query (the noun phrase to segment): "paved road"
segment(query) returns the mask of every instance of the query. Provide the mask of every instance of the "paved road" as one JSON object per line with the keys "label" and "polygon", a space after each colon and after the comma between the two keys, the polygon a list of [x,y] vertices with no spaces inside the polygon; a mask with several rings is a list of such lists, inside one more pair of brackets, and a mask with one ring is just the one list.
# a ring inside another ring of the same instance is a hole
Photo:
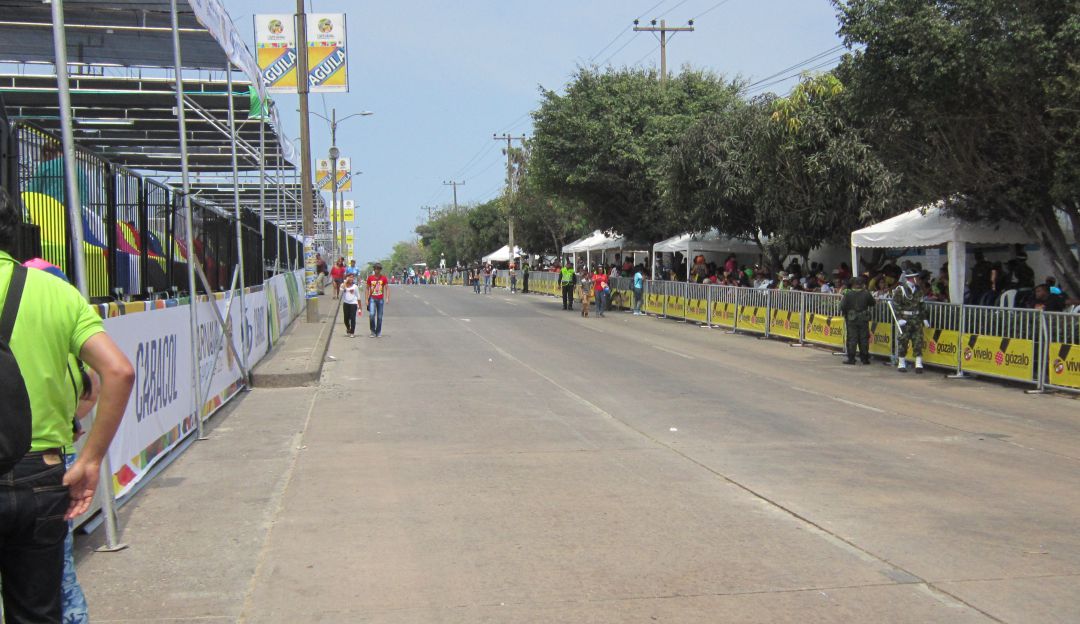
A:
{"label": "paved road", "polygon": [[84,552],[79,564],[99,621],[472,623],[479,622],[912,622],[1076,622],[1080,616],[1080,415],[1076,399],[1034,395],[987,382],[946,380],[938,374],[900,376],[884,366],[846,367],[825,351],[615,312],[585,320],[545,296],[475,295],[463,287],[398,287],[392,295],[383,339],[334,337],[322,387],[304,390],[255,390],[217,422],[212,439],[193,448],[121,513],[131,550],[112,555]]}

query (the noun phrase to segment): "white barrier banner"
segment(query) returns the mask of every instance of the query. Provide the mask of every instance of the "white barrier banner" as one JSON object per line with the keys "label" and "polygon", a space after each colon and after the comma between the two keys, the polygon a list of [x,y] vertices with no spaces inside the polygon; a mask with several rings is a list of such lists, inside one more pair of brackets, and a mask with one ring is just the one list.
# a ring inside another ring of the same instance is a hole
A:
{"label": "white barrier banner", "polygon": [[123,420],[108,452],[114,474],[113,489],[117,496],[123,495],[141,478],[157,459],[166,453],[195,428],[195,421],[190,416],[191,361],[190,356],[190,329],[187,305],[104,319],[105,328],[124,353],[128,355],[135,369],[135,383]]}
{"label": "white barrier banner", "polygon": [[240,308],[239,296],[235,296],[228,317],[224,317],[230,297],[198,302],[198,338],[196,344],[198,355],[198,367],[201,377],[200,388],[205,401],[201,407],[200,414],[205,419],[238,390],[241,373],[236,351],[225,347],[225,336],[211,306],[216,306],[227,324],[236,335],[234,340],[239,340]]}

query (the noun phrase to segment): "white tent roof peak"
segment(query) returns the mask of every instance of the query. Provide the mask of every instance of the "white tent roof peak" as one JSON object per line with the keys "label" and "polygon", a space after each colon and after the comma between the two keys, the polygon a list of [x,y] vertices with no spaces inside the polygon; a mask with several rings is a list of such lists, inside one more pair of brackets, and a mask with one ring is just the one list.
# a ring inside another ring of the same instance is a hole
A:
{"label": "white tent roof peak", "polygon": [[566,245],[562,249],[562,253],[582,253],[588,251],[595,251],[609,249],[620,249],[624,246],[625,240],[623,236],[613,233],[606,233],[601,230],[596,230],[590,235]]}
{"label": "white tent roof peak", "polygon": [[667,239],[653,245],[653,253],[666,252],[671,253],[676,252],[687,253],[688,249],[692,252],[725,252],[747,254],[760,254],[760,249],[754,241],[744,239],[724,237],[715,228],[703,233],[684,234]]}
{"label": "white tent roof peak", "polygon": [[897,248],[937,246],[951,242],[962,242],[970,244],[1005,244],[1033,242],[1032,237],[1018,224],[1005,221],[994,223],[965,221],[947,214],[939,204],[931,207],[915,209],[851,233],[851,245],[857,247],[882,248]]}
{"label": "white tent roof peak", "polygon": [[[504,245],[504,246],[482,258],[482,262],[509,262],[510,260],[509,245]],[[515,246],[515,257],[522,257],[524,254],[520,247]]]}

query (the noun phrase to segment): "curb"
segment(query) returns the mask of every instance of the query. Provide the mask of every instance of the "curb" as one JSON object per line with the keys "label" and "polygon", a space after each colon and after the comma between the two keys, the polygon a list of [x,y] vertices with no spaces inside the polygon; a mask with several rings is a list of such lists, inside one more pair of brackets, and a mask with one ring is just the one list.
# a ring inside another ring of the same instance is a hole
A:
{"label": "curb", "polygon": [[[304,370],[292,372],[270,373],[259,371],[268,364],[275,354],[287,341],[281,341],[251,373],[251,387],[266,388],[287,388],[313,386],[319,383],[329,344],[338,315],[339,306],[335,305],[331,311],[320,321],[321,325],[320,331],[309,354]],[[305,322],[298,317],[288,331],[295,331],[297,324]]]}

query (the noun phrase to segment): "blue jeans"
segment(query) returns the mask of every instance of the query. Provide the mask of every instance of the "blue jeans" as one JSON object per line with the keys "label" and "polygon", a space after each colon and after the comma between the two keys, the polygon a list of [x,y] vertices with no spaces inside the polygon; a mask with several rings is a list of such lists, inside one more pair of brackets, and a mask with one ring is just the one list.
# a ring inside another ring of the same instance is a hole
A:
{"label": "blue jeans", "polygon": [[377,336],[381,335],[384,305],[384,300],[372,298],[369,302],[369,321],[370,331]]}
{"label": "blue jeans", "polygon": [[60,456],[56,464],[47,464],[41,452],[26,455],[10,472],[0,476],[0,582],[2,586],[4,613],[8,622],[61,622],[61,591],[64,563],[64,540],[68,533],[68,523],[63,519],[69,503],[68,490],[62,483],[65,467]]}
{"label": "blue jeans", "polygon": [[[61,601],[62,605],[62,624],[89,624],[88,607],[85,596],[77,578],[73,555],[73,538],[70,521],[69,530],[64,542],[64,564]],[[76,458],[75,454],[65,454],[64,458],[66,467],[70,468]]]}
{"label": "blue jeans", "polygon": [[607,304],[610,294],[610,290],[601,290],[596,293],[596,305],[598,314],[602,316],[607,308]]}
{"label": "blue jeans", "polygon": [[643,292],[643,287],[636,287],[633,289],[634,297],[633,309],[635,313],[641,313],[642,306],[644,293]]}

